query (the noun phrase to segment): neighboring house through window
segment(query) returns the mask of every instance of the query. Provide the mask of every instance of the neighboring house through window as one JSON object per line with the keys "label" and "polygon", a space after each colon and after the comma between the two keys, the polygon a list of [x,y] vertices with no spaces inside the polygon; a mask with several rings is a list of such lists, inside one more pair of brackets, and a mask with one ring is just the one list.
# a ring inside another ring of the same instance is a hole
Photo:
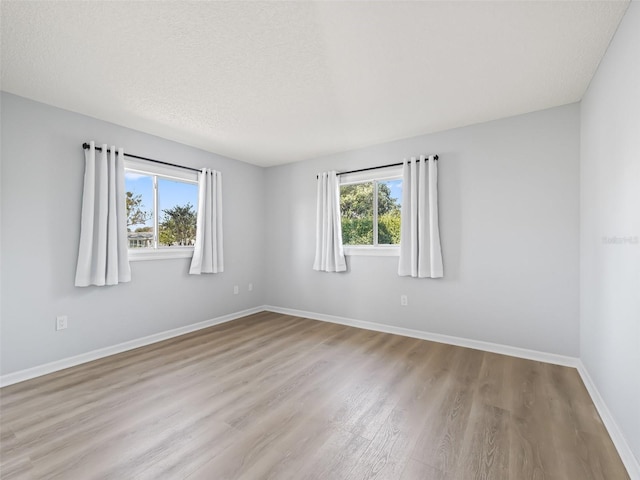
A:
{"label": "neighboring house through window", "polygon": [[179,168],[130,159],[125,159],[125,182],[127,213],[127,226],[130,260],[188,257],[192,256],[195,241],[198,200],[198,191],[197,172]]}

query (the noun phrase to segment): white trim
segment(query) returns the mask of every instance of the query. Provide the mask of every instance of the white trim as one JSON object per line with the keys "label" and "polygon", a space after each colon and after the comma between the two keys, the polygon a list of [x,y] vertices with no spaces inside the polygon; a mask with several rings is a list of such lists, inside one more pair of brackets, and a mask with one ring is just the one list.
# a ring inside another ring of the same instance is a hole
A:
{"label": "white trim", "polygon": [[599,392],[582,361],[579,359],[577,367],[578,372],[612,440],[631,479],[632,480],[640,480],[640,464],[638,460],[631,449],[618,425]]}
{"label": "white trim", "polygon": [[156,249],[152,248],[132,248],[128,249],[128,258],[131,262],[151,260],[157,260],[181,258],[192,258],[194,250],[193,246],[185,247],[179,247],[161,247]]}
{"label": "white trim", "polygon": [[370,182],[375,180],[380,181],[402,179],[402,165],[399,166],[383,167],[372,170],[368,170],[361,172],[339,174],[339,182],[341,186],[346,185]]}
{"label": "white trim", "polygon": [[144,346],[212,326],[224,323],[266,310],[259,306],[185,326],[117,344],[41,365],[0,376],[0,388],[61,370],[98,359]]}
{"label": "white trim", "polygon": [[173,180],[195,184],[198,185],[198,172],[177,166],[158,164],[125,156],[124,165],[126,171],[133,171],[133,172],[151,176],[156,175]]}
{"label": "white trim", "polygon": [[427,340],[486,351],[565,366],[576,367],[580,363],[577,358],[542,352],[486,342],[392,326],[371,322],[293,309],[264,305],[233,313],[212,319],[121,343],[41,365],[0,376],[0,387],[10,385],[77,365],[178,336],[215,325],[223,323],[263,311],[267,311],[302,317],[360,328]]}
{"label": "white trim", "polygon": [[547,363],[576,368],[579,362],[578,358],[505,345],[434,333],[400,327],[330,315],[274,306],[266,305],[264,309],[272,312],[307,318],[334,323],[365,329],[415,338],[464,347]]}
{"label": "white trim", "polygon": [[400,256],[400,250],[399,246],[379,246],[370,246],[343,246],[344,254],[350,256]]}

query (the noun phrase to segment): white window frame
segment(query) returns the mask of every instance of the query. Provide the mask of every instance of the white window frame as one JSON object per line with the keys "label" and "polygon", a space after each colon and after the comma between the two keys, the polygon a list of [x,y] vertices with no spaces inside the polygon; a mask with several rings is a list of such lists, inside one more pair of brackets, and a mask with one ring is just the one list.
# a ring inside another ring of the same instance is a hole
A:
{"label": "white window frame", "polygon": [[154,248],[128,249],[128,255],[129,261],[138,261],[172,259],[181,258],[192,258],[194,249],[194,246],[178,247],[161,247],[157,246],[157,242],[159,229],[159,221],[157,185],[157,181],[158,177],[166,178],[172,180],[198,185],[198,173],[194,171],[172,166],[159,164],[125,157],[124,165],[125,171],[129,171],[153,177],[154,205]]}
{"label": "white window frame", "polygon": [[[355,184],[381,181],[402,179],[402,165],[397,166],[387,167],[368,171],[343,174],[339,176],[340,186]],[[350,246],[344,245],[343,248],[344,254],[351,256],[400,256],[400,249],[399,245],[375,245]],[[373,227],[374,242],[377,242],[377,233],[378,228],[377,221],[377,200],[378,196],[377,183],[374,183],[374,189],[373,196],[376,207],[374,208]]]}

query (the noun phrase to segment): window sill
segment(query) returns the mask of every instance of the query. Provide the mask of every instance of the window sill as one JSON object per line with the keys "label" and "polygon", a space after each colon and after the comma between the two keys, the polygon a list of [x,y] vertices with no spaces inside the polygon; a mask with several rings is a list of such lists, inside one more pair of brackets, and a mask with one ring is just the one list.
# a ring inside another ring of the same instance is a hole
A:
{"label": "window sill", "polygon": [[193,255],[194,247],[169,247],[171,248],[147,249],[130,249],[128,252],[129,261],[135,262],[135,261],[158,260],[182,258],[191,258]]}
{"label": "window sill", "polygon": [[343,247],[345,255],[352,256],[400,256],[400,250],[399,246],[376,246],[378,247],[370,246],[347,246]]}

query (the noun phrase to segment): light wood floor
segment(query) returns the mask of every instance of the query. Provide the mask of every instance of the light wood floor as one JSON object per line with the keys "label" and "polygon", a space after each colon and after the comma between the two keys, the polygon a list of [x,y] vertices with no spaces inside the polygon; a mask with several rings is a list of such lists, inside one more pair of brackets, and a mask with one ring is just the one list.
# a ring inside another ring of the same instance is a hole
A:
{"label": "light wood floor", "polygon": [[629,479],[576,370],[479,351],[271,313],[261,313],[235,321],[0,389],[2,418],[1,443],[2,479],[188,479],[192,480],[257,479],[453,479],[572,479]]}

